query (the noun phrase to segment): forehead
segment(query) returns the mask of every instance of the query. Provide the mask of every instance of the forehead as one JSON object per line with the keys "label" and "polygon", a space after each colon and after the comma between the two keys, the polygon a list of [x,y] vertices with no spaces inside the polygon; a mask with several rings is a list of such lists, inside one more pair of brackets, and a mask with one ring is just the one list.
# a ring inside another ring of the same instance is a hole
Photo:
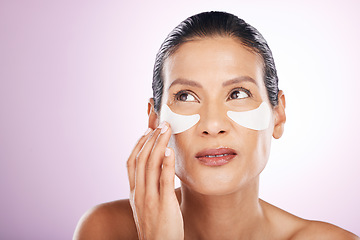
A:
{"label": "forehead", "polygon": [[205,38],[197,40],[193,40],[182,44],[171,56],[166,59],[163,70],[164,82],[165,87],[169,86],[171,82],[179,78],[183,78],[201,82],[214,83],[221,82],[243,76],[248,76],[256,80],[259,86],[263,85],[263,65],[261,57],[251,51],[242,45],[240,41],[229,37],[219,37],[215,38]]}

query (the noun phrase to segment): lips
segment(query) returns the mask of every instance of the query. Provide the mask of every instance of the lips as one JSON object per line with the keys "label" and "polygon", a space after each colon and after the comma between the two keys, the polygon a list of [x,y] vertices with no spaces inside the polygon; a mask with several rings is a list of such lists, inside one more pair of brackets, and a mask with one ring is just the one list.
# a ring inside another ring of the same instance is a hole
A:
{"label": "lips", "polygon": [[228,148],[219,148],[215,149],[207,149],[203,150],[196,154],[195,158],[199,160],[200,162],[201,163],[207,166],[221,166],[229,162],[237,155],[235,150]]}

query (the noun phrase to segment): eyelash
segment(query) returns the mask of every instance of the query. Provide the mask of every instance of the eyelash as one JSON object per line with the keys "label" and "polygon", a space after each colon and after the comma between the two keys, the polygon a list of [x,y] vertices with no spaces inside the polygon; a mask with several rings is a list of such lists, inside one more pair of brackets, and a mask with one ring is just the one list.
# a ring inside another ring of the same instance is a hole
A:
{"label": "eyelash", "polygon": [[231,100],[230,97],[234,91],[242,91],[246,93],[248,95],[250,96],[248,97],[252,97],[252,94],[250,90],[242,87],[237,88],[233,89],[232,89],[228,96],[228,99]]}
{"label": "eyelash", "polygon": [[181,95],[185,93],[188,94],[192,95],[195,99],[197,99],[196,94],[189,90],[182,90],[178,92],[174,94],[173,94],[175,102],[176,101],[181,101],[179,98]]}
{"label": "eyelash", "polygon": [[[182,90],[178,92],[173,94],[173,97],[175,101],[182,101],[178,98],[182,95],[180,94],[184,94],[184,93],[192,95],[195,99],[197,99],[196,94],[189,90]],[[242,87],[237,88],[233,89],[232,89],[228,96],[228,99],[231,100],[230,97],[234,91],[242,91],[246,93],[250,97],[252,97],[252,94],[250,90]]]}

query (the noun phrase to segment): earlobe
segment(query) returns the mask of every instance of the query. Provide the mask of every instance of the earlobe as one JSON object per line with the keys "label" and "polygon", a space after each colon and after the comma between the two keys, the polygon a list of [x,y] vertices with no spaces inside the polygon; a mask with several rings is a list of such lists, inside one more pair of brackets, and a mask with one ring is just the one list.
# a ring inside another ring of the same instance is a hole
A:
{"label": "earlobe", "polygon": [[275,120],[274,127],[273,136],[275,139],[279,139],[282,135],[284,131],[284,127],[286,120],[285,108],[286,104],[285,100],[285,96],[282,90],[280,90],[278,94],[278,104],[274,109],[275,116]]}
{"label": "earlobe", "polygon": [[148,109],[147,111],[149,119],[148,120],[148,127],[154,129],[158,126],[159,122],[158,121],[158,115],[155,111],[154,106],[154,102],[153,98],[150,98],[148,104]]}

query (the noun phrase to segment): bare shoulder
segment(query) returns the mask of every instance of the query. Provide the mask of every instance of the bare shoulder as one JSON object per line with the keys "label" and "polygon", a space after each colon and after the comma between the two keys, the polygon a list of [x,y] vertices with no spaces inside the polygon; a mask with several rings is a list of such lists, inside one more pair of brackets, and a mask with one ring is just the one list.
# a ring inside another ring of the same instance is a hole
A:
{"label": "bare shoulder", "polygon": [[319,240],[323,239],[330,240],[334,239],[339,240],[339,239],[350,240],[360,240],[357,236],[343,229],[332,224],[318,221],[312,221],[301,218],[287,212],[262,200],[261,199],[261,204],[271,224],[271,230],[274,239],[306,240],[310,240],[314,239]]}
{"label": "bare shoulder", "polygon": [[138,239],[136,228],[134,221],[130,204],[128,199],[123,199],[125,200],[120,200],[101,204],[94,207],[90,209],[81,217],[74,233],[73,240],[80,240],[85,239],[89,240],[112,239]]}
{"label": "bare shoulder", "polygon": [[336,240],[340,239],[345,240],[360,240],[360,238],[355,235],[352,233],[332,224],[324,222],[318,221],[303,220],[306,222],[305,226],[298,231],[294,236],[292,239],[295,240],[307,239],[312,240],[310,239],[323,240],[321,239],[328,240]]}

